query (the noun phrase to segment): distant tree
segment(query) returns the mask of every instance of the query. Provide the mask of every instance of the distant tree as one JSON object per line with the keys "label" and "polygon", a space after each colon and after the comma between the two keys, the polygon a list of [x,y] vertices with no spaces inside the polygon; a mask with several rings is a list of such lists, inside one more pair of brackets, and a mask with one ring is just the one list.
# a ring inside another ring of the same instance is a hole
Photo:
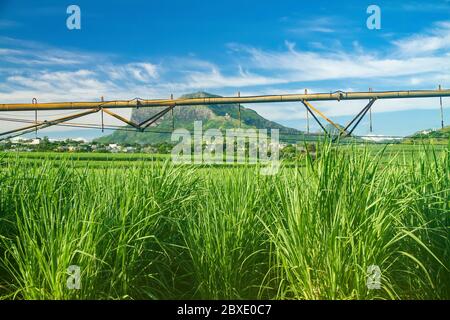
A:
{"label": "distant tree", "polygon": [[39,144],[36,148],[39,151],[48,151],[52,150],[52,144],[47,136],[46,136],[42,138]]}

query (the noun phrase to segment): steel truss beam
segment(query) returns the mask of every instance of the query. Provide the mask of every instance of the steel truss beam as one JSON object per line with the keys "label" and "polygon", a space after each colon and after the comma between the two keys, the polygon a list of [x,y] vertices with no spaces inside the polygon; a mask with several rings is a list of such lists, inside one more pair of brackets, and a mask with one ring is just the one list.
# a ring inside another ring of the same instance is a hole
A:
{"label": "steel truss beam", "polygon": [[321,127],[328,136],[328,133],[322,124],[317,118],[313,112],[311,111],[314,111],[320,116],[332,125],[338,130],[341,132],[342,130],[339,126],[327,117],[319,110],[311,105],[308,101],[304,100],[301,101],[304,105]]}
{"label": "steel truss beam", "polygon": [[[274,103],[299,101],[304,105],[307,111],[320,126],[327,135],[330,135],[317,116],[319,116],[329,123],[339,131],[339,136],[350,136],[371,108],[374,102],[379,99],[422,98],[440,97],[450,97],[450,90],[439,89],[439,90],[386,91],[352,92],[337,91],[333,93],[299,94],[251,96],[225,97],[184,98],[178,99],[161,99],[147,100],[141,99],[106,101],[96,102],[65,102],[37,103],[37,99],[33,99],[32,103],[6,104],[0,104],[0,111],[35,111],[35,124],[25,127],[0,133],[1,140],[25,134],[55,125],[102,110],[102,129],[103,127],[103,112],[129,125],[142,132],[170,111],[173,113],[174,106],[184,106],[230,104],[237,104],[252,103]],[[321,101],[362,100],[370,98],[370,101],[347,126],[343,129],[311,104],[310,101]],[[141,107],[166,107],[141,123],[136,123],[113,112],[108,109],[121,108],[138,108]],[[88,109],[89,111],[50,121],[37,122],[37,110],[77,110],[79,109]],[[13,135],[6,138],[1,138],[7,135]]]}
{"label": "steel truss beam", "polygon": [[299,94],[274,95],[254,96],[226,97],[183,98],[177,99],[154,99],[150,100],[142,99],[87,102],[64,102],[36,103],[0,104],[0,111],[24,111],[45,110],[73,110],[90,109],[104,107],[109,109],[122,108],[153,107],[188,106],[198,105],[233,104],[266,103],[295,102],[303,101],[330,101],[353,100],[382,99],[417,98],[450,97],[450,89],[443,90],[421,90],[399,91],[390,91],[348,92],[337,91],[333,93]]}
{"label": "steel truss beam", "polygon": [[131,126],[140,131],[143,131],[148,127],[174,108],[175,107],[169,107],[159,112],[148,119],[140,123],[136,123],[121,116],[105,108],[102,108],[102,111],[123,122]]}
{"label": "steel truss beam", "polygon": [[[377,99],[373,98],[352,120],[348,123],[344,129],[343,129],[338,125],[327,117],[321,112],[316,108],[311,105],[308,101],[301,101],[307,110],[313,117],[322,129],[326,135],[330,136],[330,135],[325,128],[321,122],[317,117],[315,113],[316,113],[332,125],[339,130],[339,135],[334,140],[342,136],[346,137],[350,136],[362,120]],[[355,125],[348,131],[352,124]]]}
{"label": "steel truss beam", "polygon": [[329,135],[327,131],[323,125],[317,117],[312,111],[309,106],[311,105],[304,103],[302,100],[302,102],[305,107],[307,111],[307,113],[310,113],[325,133],[327,135]]}
{"label": "steel truss beam", "polygon": [[[138,124],[119,115],[107,109],[102,107],[88,111],[50,121],[43,121],[35,123],[35,124],[20,128],[0,133],[0,141],[13,138],[19,136],[35,131],[56,125],[100,111],[104,112],[121,121],[131,126],[140,131],[143,131],[163,116],[174,108],[173,106],[165,109],[152,116],[152,117]],[[102,126],[103,124],[103,118],[102,120]],[[9,136],[3,137],[5,135]]]}
{"label": "steel truss beam", "polygon": [[[372,105],[375,103],[376,99],[371,99],[369,103],[354,117],[340,133],[339,137],[344,136],[350,136],[370,109],[371,109]],[[349,132],[346,131],[350,128],[350,126],[355,122],[356,120],[356,122]]]}

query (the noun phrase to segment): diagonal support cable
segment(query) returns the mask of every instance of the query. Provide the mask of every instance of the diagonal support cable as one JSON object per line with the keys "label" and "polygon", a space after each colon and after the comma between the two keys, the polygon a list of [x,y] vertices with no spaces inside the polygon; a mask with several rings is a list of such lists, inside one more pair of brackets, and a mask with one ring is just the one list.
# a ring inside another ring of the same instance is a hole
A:
{"label": "diagonal support cable", "polygon": [[[375,103],[376,99],[371,99],[369,103],[351,120],[340,134],[339,136],[343,136],[345,133],[345,136],[350,136],[359,124],[366,114],[371,108],[374,103]],[[347,133],[347,131],[352,125],[355,121],[357,121],[356,123],[351,130]]]}
{"label": "diagonal support cable", "polygon": [[308,112],[312,115],[315,120],[319,125],[325,133],[325,134],[329,136],[329,134],[323,125],[320,121],[312,111],[308,105],[310,104],[307,104],[303,101],[301,101],[304,105],[307,111]]}
{"label": "diagonal support cable", "polygon": [[108,114],[117,119],[139,130],[142,128],[138,125],[140,124],[134,123],[134,122],[123,117],[105,108],[103,108],[103,111]]}
{"label": "diagonal support cable", "polygon": [[81,117],[100,111],[100,107],[95,109],[76,114],[57,119],[49,121],[43,121],[33,125],[20,128],[0,133],[1,136],[10,135],[6,137],[0,138],[0,141],[3,140],[9,139],[29,133],[33,132],[36,130],[40,130],[52,126]]}
{"label": "diagonal support cable", "polygon": [[144,130],[154,123],[168,112],[174,108],[176,106],[171,106],[159,112],[143,122],[139,123],[139,128],[140,126],[142,131]]}
{"label": "diagonal support cable", "polygon": [[320,111],[316,108],[311,105],[308,101],[304,100],[300,101],[306,106],[310,108],[309,109],[314,111],[325,120],[335,127],[339,132],[342,132],[342,128],[330,119],[327,117]]}

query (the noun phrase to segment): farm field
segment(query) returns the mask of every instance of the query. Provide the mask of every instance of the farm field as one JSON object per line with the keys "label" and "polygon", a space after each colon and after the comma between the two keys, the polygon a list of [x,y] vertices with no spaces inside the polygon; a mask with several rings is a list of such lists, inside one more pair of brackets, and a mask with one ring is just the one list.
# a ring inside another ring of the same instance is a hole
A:
{"label": "farm field", "polygon": [[[0,153],[0,299],[450,299],[450,145],[392,145],[387,147],[358,145],[337,147],[324,143],[319,145],[315,156],[287,162],[275,176],[263,176],[258,166],[202,167],[171,164],[170,155],[153,156],[140,155]],[[79,291],[67,288],[67,267],[77,265],[81,272]],[[367,269],[374,265],[379,267],[379,289],[368,289]]]}
{"label": "farm field", "polygon": [[[99,167],[110,167],[114,165],[125,168],[136,163],[147,165],[155,161],[165,161],[171,159],[171,154],[156,154],[134,153],[107,153],[75,152],[71,153],[61,152],[0,152],[3,158],[15,159],[19,157],[22,164],[40,162],[44,159],[49,160],[55,165],[69,161],[74,166],[84,168],[88,166],[92,168]],[[339,145],[338,147],[343,150],[347,150],[350,152],[367,152],[374,156],[379,155],[383,162],[392,162],[392,160],[400,164],[406,161],[412,160],[417,151],[423,148],[430,150],[432,149],[437,152],[445,151],[447,148],[447,144],[440,143],[436,144],[421,143],[418,141],[416,145],[408,144],[374,144],[368,143]],[[305,165],[297,161],[287,160],[283,163],[290,165]],[[299,146],[303,146],[300,142]]]}

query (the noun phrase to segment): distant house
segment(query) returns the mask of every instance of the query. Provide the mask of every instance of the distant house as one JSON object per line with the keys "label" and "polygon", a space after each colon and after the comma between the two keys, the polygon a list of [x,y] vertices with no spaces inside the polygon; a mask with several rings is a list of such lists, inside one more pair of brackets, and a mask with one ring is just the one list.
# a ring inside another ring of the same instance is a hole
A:
{"label": "distant house", "polygon": [[106,148],[106,150],[112,153],[117,153],[121,151],[122,151],[122,147],[120,145],[116,144],[109,144]]}
{"label": "distant house", "polygon": [[36,139],[32,139],[31,142],[27,143],[30,145],[39,145],[41,141],[42,140],[38,138]]}
{"label": "distant house", "polygon": [[28,139],[24,139],[23,137],[15,137],[11,139],[12,144],[13,143],[20,144]]}

